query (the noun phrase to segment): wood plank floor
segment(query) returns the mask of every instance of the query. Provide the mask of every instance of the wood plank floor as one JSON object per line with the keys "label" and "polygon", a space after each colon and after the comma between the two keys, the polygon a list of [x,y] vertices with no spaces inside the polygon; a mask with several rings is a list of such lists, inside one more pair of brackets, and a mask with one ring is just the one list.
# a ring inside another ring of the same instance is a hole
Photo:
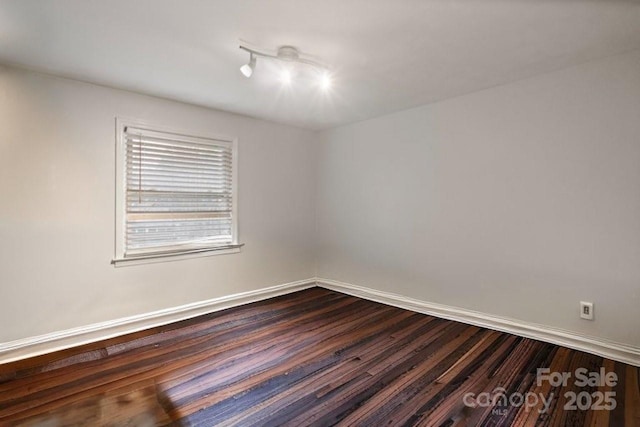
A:
{"label": "wood plank floor", "polygon": [[[640,392],[638,368],[569,349],[382,305],[318,288],[312,289],[73,349],[0,366],[0,426],[126,425],[131,426],[171,425],[176,426],[304,426],[309,425],[414,426],[625,426],[640,425]],[[537,384],[537,368],[570,373],[581,367],[591,372],[602,368],[617,375],[617,384],[579,387],[572,377],[565,386],[554,386],[548,381]],[[612,410],[564,410],[571,399],[567,392],[581,393],[614,392],[616,405]],[[550,402],[546,413],[541,399],[535,407],[497,400],[498,406],[482,405],[481,392],[494,392],[500,386],[507,400],[520,393],[534,403],[532,396],[542,396]]]}

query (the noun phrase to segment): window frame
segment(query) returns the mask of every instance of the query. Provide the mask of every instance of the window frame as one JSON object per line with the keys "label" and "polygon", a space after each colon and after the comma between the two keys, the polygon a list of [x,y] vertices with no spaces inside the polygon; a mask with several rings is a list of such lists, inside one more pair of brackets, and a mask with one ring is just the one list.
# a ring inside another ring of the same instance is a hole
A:
{"label": "window frame", "polygon": [[[114,266],[161,262],[190,258],[235,253],[239,252],[243,244],[239,244],[238,211],[238,143],[237,138],[228,136],[207,134],[203,135],[170,127],[154,124],[138,119],[116,117],[115,122],[116,144],[115,179],[115,253],[112,262]],[[207,139],[230,143],[232,148],[232,189],[231,193],[232,201],[231,215],[232,219],[231,229],[232,235],[232,242],[221,246],[201,247],[187,247],[178,250],[158,251],[127,256],[125,251],[126,209],[127,186],[126,175],[126,143],[125,130],[128,126],[144,130],[180,135],[184,137]]]}

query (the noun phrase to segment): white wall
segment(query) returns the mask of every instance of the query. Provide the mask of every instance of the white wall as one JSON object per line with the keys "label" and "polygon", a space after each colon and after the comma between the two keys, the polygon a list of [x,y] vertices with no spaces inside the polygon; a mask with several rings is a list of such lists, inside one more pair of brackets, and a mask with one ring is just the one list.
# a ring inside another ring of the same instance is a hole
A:
{"label": "white wall", "polygon": [[[330,278],[435,302],[562,328],[640,346],[640,178],[640,52],[635,52],[317,134],[230,114],[10,68],[0,68],[0,342],[56,331],[312,277]],[[239,186],[240,240],[246,244],[241,253],[154,264],[116,268],[110,265],[114,250],[114,116],[126,116],[200,133],[224,134],[239,137]],[[578,319],[578,300],[594,301],[596,322]]]}
{"label": "white wall", "polygon": [[[640,52],[634,52],[324,132],[319,146],[317,235],[319,244],[318,276],[405,295],[410,297],[556,327],[632,345],[640,345],[640,123]],[[595,322],[579,320],[579,300],[595,302]]]}
{"label": "white wall", "polygon": [[[235,293],[314,277],[314,204],[313,133],[239,116],[141,95],[8,68],[0,69],[0,342],[142,313]],[[131,117],[200,134],[219,134],[239,137],[239,217],[240,241],[246,244],[241,253],[162,263],[116,268],[109,264],[114,254],[115,116]]]}

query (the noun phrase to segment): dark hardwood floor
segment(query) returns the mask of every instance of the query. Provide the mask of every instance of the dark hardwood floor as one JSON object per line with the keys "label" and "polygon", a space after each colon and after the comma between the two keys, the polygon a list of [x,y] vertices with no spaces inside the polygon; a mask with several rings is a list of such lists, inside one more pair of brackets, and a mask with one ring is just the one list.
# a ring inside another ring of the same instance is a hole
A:
{"label": "dark hardwood floor", "polygon": [[[32,426],[101,425],[153,426],[158,425],[193,426],[259,425],[264,426],[348,425],[371,426],[502,426],[623,426],[640,425],[640,392],[638,368],[569,349],[386,306],[318,288],[305,291],[94,344],[0,366],[0,425]],[[601,368],[618,376],[617,385],[600,384],[580,387],[574,374],[578,367],[594,373]],[[594,403],[605,393],[615,392],[613,410],[564,410],[572,401],[572,393],[581,394],[578,404]],[[537,368],[549,368],[551,372],[569,372],[572,376],[565,386],[536,381]],[[481,392],[494,392],[496,406],[488,406]],[[530,405],[518,404],[518,396],[528,399]]]}

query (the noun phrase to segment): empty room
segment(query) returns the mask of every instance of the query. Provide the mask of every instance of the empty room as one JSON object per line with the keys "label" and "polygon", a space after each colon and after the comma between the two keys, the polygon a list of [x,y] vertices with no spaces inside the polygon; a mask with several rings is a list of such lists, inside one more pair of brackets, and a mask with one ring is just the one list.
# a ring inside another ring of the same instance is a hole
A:
{"label": "empty room", "polygon": [[640,426],[640,0],[0,0],[0,426],[45,427],[80,426],[202,426],[579,426],[606,427]]}

